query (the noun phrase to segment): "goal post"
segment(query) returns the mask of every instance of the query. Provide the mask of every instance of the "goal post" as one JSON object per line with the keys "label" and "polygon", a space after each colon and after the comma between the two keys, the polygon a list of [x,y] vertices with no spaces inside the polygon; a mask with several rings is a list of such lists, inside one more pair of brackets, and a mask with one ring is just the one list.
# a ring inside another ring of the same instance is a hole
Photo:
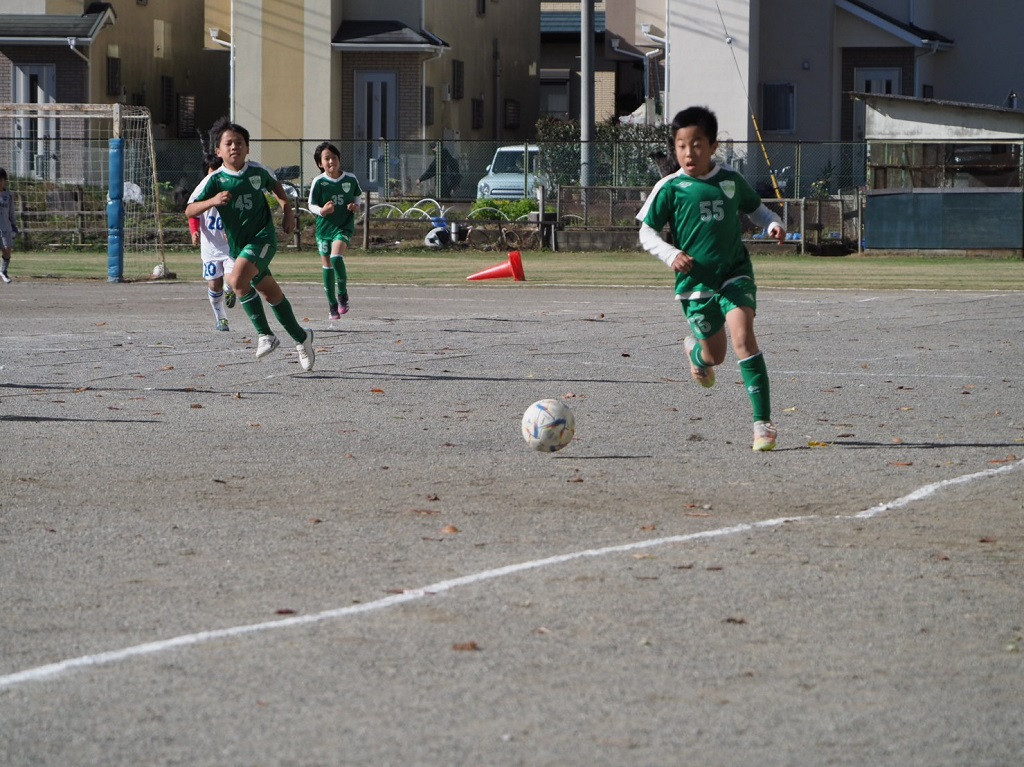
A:
{"label": "goal post", "polygon": [[7,169],[24,247],[31,250],[90,250],[106,248],[107,256],[107,278],[111,283],[166,275],[160,190],[150,112],[145,108],[116,104],[0,104],[0,166]]}

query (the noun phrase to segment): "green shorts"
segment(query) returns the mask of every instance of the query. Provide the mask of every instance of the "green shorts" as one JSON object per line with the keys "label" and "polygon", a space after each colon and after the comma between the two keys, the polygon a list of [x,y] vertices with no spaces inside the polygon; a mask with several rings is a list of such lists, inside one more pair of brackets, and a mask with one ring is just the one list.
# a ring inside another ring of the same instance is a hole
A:
{"label": "green shorts", "polygon": [[327,239],[317,239],[319,254],[322,256],[331,256],[332,246],[333,241],[343,241],[347,247],[351,241],[351,234],[338,233]]}
{"label": "green shorts", "polygon": [[251,284],[255,286],[270,273],[270,264],[276,253],[277,247],[276,236],[272,234],[271,236],[258,235],[237,253],[236,258],[245,259],[257,266],[257,273]]}
{"label": "green shorts", "polygon": [[742,276],[729,281],[709,298],[681,300],[681,308],[696,338],[707,339],[719,332],[725,326],[725,316],[732,310],[743,307],[751,308],[756,311],[756,285],[752,277]]}

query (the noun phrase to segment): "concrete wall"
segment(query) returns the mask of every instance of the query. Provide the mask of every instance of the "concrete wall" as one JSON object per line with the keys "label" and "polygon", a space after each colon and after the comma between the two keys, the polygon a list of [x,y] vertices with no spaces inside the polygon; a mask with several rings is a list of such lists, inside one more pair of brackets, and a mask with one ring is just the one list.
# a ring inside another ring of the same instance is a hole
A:
{"label": "concrete wall", "polygon": [[[716,112],[719,122],[719,140],[747,141],[751,133],[747,95],[750,82],[757,83],[759,67],[758,58],[759,39],[758,26],[760,0],[694,0],[684,3],[669,3],[668,30],[670,46],[670,85],[667,100],[666,116],[669,121],[677,111],[692,105],[706,105]],[[723,23],[723,16],[731,41],[727,43]]]}

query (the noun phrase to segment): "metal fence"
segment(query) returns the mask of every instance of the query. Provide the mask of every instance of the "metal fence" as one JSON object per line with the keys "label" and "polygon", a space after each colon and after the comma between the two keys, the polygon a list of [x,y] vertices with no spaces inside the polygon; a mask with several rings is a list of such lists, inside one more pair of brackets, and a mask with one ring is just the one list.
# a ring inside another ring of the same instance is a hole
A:
{"label": "metal fence", "polygon": [[[334,141],[341,154],[342,167],[356,175],[364,189],[384,200],[407,199],[428,196],[462,204],[476,199],[478,182],[485,176],[497,149],[508,143],[488,141],[382,141]],[[718,153],[721,160],[739,170],[764,197],[774,197],[773,173],[784,198],[823,197],[864,185],[866,177],[866,149],[863,143],[768,142],[763,149],[755,143],[722,142]],[[591,142],[589,177],[591,186],[651,187],[662,175],[652,156],[666,147],[660,142]],[[312,157],[319,140],[254,140],[250,146],[251,158],[273,169],[294,168],[293,180],[303,191],[319,172]],[[197,140],[156,140],[156,151],[159,180],[173,188],[191,191],[202,175],[202,148]],[[538,177],[552,190],[561,185],[579,185],[582,158],[581,143],[539,143]],[[443,158],[446,153],[454,160],[454,171],[445,172]],[[431,174],[441,157],[442,175]]]}
{"label": "metal fence", "polygon": [[[545,186],[547,209],[557,209],[556,227],[635,227],[634,217],[648,191],[663,175],[654,157],[666,148],[660,142],[593,142],[588,153],[582,153],[580,143],[547,143],[523,147],[523,196],[534,200],[534,181]],[[490,141],[335,141],[345,169],[354,173],[374,203],[406,209],[427,197],[436,200],[451,220],[470,220],[480,184],[499,149],[509,144]],[[718,157],[739,170],[767,201],[776,199],[776,184],[784,199],[787,215],[805,199],[826,200],[810,210],[841,209],[843,200],[866,183],[866,146],[862,143],[772,143],[765,145],[722,142]],[[199,139],[157,139],[154,144],[165,244],[169,248],[191,246],[183,211],[189,195],[202,178],[202,144]],[[320,172],[313,159],[318,139],[252,141],[249,157],[276,171],[293,185],[301,206],[313,178]],[[73,245],[105,247],[105,189],[78,189]],[[844,212],[822,216],[811,225],[827,237],[838,231],[840,239],[859,243],[859,234],[842,225]],[[576,197],[584,156],[589,157],[591,203],[582,209]],[[311,217],[300,217],[300,230],[293,243],[301,247],[313,247]],[[799,216],[790,221],[790,230],[806,236]],[[16,191],[31,180],[13,177],[10,186]],[[52,229],[56,226],[40,220],[32,225]],[[49,190],[51,196],[62,193],[55,187]],[[31,237],[31,226],[22,233]]]}

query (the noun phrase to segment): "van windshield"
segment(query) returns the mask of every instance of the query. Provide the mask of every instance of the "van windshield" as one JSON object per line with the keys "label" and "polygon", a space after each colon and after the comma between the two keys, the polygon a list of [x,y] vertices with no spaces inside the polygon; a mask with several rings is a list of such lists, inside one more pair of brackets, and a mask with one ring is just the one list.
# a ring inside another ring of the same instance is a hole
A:
{"label": "van windshield", "polygon": [[[495,174],[500,173],[524,173],[523,162],[524,152],[504,151],[497,153],[490,172]],[[538,152],[534,151],[529,152],[531,170],[535,170]]]}

